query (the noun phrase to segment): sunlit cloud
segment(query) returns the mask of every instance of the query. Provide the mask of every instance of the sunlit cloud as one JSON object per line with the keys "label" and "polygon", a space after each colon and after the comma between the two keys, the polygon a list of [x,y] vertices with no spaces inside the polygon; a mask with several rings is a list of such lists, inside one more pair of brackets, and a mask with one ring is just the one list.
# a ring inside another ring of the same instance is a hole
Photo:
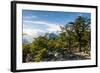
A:
{"label": "sunlit cloud", "polygon": [[[24,23],[31,24],[34,26],[34,24],[37,25],[47,26],[47,28],[42,29],[45,30],[43,29],[47,30],[48,32],[52,32],[61,31],[60,27],[61,26],[57,24],[44,21],[24,21]],[[24,25],[24,27],[28,27],[28,25]]]}
{"label": "sunlit cloud", "polygon": [[[28,21],[24,21],[23,28],[23,34],[26,34],[22,36],[24,37],[23,38],[27,39],[28,41],[33,42],[31,41],[35,39],[33,38],[38,38],[36,37],[45,35],[45,33],[52,33],[56,32],[61,31],[60,26],[56,24],[44,21],[30,21],[26,20]],[[37,28],[36,29],[34,25],[39,25],[37,26],[43,25],[41,26],[45,26],[48,28],[44,28],[40,27],[43,29]],[[34,28],[32,28],[33,25]],[[31,25],[31,26],[30,27],[30,25]]]}
{"label": "sunlit cloud", "polygon": [[29,36],[38,37],[36,36],[40,35],[40,33],[45,33],[45,31],[38,29],[33,29],[25,28],[24,30],[23,28],[23,33],[29,35]]}
{"label": "sunlit cloud", "polygon": [[23,30],[23,34],[26,34],[24,35],[23,35],[23,39],[27,39],[29,42],[33,42],[31,41],[34,40],[34,38],[37,38],[39,36],[43,36],[45,33],[45,31],[39,29],[35,29],[25,28]]}

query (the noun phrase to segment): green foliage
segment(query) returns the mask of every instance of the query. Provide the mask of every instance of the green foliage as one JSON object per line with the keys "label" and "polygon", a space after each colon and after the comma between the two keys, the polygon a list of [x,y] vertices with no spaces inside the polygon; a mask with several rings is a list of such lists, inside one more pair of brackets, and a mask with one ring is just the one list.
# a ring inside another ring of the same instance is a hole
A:
{"label": "green foliage", "polygon": [[31,51],[30,44],[25,44],[21,47],[23,47],[23,51],[22,49],[23,55],[23,62],[27,61],[26,60],[27,55],[31,53]]}
{"label": "green foliage", "polygon": [[47,52],[46,48],[41,49],[40,51],[37,52],[39,53],[35,55],[35,60],[34,58],[35,62],[37,62],[41,61],[46,54],[46,50]]}
{"label": "green foliage", "polygon": [[30,53],[31,53],[31,49],[29,44],[25,45],[23,45],[23,53],[27,54]]}

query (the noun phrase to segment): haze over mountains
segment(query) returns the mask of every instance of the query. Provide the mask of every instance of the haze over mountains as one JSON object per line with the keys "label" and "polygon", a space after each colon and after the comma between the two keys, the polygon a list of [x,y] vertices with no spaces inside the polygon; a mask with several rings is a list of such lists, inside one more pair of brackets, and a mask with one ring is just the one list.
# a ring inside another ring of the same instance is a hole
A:
{"label": "haze over mountains", "polygon": [[[45,32],[44,34],[39,33],[42,35],[35,36],[31,36],[27,34],[23,35],[22,42],[24,44],[33,43],[31,42],[35,40],[33,39],[36,38],[40,36],[44,36]],[[50,34],[46,36],[50,39],[56,38],[59,34],[57,33],[48,33]]]}

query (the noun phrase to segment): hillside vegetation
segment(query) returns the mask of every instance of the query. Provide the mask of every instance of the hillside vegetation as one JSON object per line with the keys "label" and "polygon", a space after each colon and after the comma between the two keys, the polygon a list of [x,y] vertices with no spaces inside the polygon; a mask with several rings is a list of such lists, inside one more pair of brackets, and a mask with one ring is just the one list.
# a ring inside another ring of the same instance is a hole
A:
{"label": "hillside vegetation", "polygon": [[91,52],[90,54],[91,48],[91,34],[90,23],[91,25],[90,19],[88,19],[82,16],[78,16],[75,20],[75,21],[67,23],[65,26],[59,26],[61,29],[61,31],[59,31],[59,35],[58,35],[54,33],[45,33],[45,35],[43,36],[39,36],[36,38],[33,39],[35,40],[31,43],[27,44],[23,44],[22,53],[23,51],[23,60],[24,64],[26,62],[40,62],[47,61],[45,62],[50,61],[59,61],[76,60],[83,60],[90,59]]}

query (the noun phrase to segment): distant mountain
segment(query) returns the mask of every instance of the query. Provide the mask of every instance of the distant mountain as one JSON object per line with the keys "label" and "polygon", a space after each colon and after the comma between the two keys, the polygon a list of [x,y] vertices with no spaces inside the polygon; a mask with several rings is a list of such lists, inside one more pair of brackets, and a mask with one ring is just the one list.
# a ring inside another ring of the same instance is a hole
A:
{"label": "distant mountain", "polygon": [[50,33],[48,36],[48,38],[53,39],[55,39],[57,36],[58,35],[54,33]]}
{"label": "distant mountain", "polygon": [[23,42],[21,43],[26,44],[32,43],[33,39],[33,37],[29,35],[23,35],[22,38],[23,36],[22,41]]}
{"label": "distant mountain", "polygon": [[29,42],[27,39],[23,38],[22,41],[23,44],[28,44]]}

